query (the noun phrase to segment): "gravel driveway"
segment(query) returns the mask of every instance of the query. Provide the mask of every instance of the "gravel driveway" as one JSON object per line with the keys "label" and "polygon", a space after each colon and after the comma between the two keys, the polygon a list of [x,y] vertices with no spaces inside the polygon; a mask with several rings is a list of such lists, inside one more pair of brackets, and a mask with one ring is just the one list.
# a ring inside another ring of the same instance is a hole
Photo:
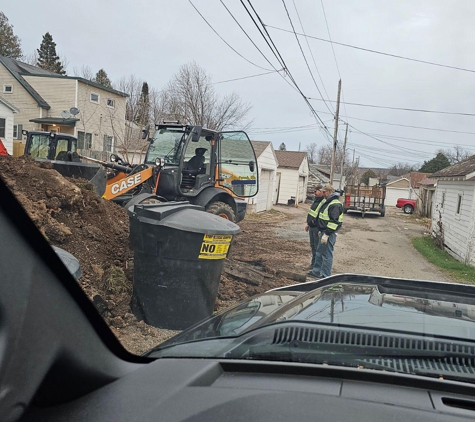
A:
{"label": "gravel driveway", "polygon": [[[366,214],[363,219],[359,213],[349,213],[344,216],[344,222],[335,247],[333,273],[351,273],[368,274],[392,277],[442,281],[451,281],[434,266],[426,261],[415,249],[411,243],[411,238],[423,235],[426,229],[415,221],[415,217],[406,215],[400,209],[388,207],[385,218],[375,214]],[[278,205],[275,209],[289,215],[290,219],[279,224],[275,229],[275,236],[294,242],[308,242],[308,235],[304,230],[304,223],[308,207],[292,208]],[[310,261],[310,247],[308,247],[308,255],[298,259],[295,263],[296,267],[306,267]]]}

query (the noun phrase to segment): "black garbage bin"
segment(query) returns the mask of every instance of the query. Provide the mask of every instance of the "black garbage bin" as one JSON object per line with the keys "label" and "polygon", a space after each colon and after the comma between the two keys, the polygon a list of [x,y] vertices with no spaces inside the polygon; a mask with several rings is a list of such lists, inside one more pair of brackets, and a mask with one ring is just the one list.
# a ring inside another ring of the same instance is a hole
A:
{"label": "black garbage bin", "polygon": [[129,208],[131,245],[134,252],[134,270],[132,310],[137,317],[156,327],[171,329],[183,329],[211,315],[213,311],[224,260],[228,254],[234,235],[240,231],[239,226],[225,219],[203,211],[203,207],[195,206],[185,202],[138,205]]}

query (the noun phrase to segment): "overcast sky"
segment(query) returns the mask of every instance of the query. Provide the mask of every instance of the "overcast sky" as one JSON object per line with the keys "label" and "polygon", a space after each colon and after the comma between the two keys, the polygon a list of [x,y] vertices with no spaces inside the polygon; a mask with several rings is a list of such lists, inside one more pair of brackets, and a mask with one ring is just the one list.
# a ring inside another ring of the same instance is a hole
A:
{"label": "overcast sky", "polygon": [[[354,150],[362,165],[384,167],[400,162],[416,164],[432,158],[438,149],[461,145],[475,154],[475,45],[475,0],[284,0],[296,32],[315,37],[386,53],[471,70],[463,71],[410,61],[337,45],[323,41],[307,38],[313,58],[304,37],[298,37],[318,87],[325,100],[336,101],[338,80],[342,79],[342,101],[377,106],[472,114],[468,116],[454,114],[428,113],[341,104],[339,139],[344,139],[344,122],[351,124],[348,148]],[[57,45],[57,51],[68,60],[68,74],[86,64],[95,72],[103,67],[113,82],[132,73],[158,89],[162,88],[182,64],[195,61],[212,75],[214,83],[268,72],[248,62],[233,51],[214,33],[187,0],[152,1],[140,0],[84,0],[73,2],[18,0],[3,3],[1,8],[21,39],[24,53],[28,54],[38,48],[44,34],[49,31]],[[330,136],[316,124],[316,119],[300,94],[288,84],[290,78],[275,73],[214,85],[220,94],[235,92],[252,105],[249,118],[254,120],[248,132],[251,139],[272,141],[276,149],[283,141],[289,150],[304,150],[311,143],[328,144]],[[335,103],[322,101],[293,33],[267,27],[270,35],[291,74],[305,96],[321,100],[308,100],[333,136]],[[219,0],[192,0],[193,4],[223,38],[246,59],[263,68],[272,70],[271,66],[252,44]],[[239,0],[222,0],[233,15],[275,68],[281,67]],[[264,24],[291,31],[291,25],[282,0],[250,0]],[[432,130],[398,125],[425,127]]]}

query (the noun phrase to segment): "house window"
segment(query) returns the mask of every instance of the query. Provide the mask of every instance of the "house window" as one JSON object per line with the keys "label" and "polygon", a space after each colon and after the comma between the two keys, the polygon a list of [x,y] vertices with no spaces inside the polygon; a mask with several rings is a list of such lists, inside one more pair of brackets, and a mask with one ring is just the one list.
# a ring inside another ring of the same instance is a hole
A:
{"label": "house window", "polygon": [[112,136],[104,135],[104,150],[108,152],[113,152],[113,138]]}
{"label": "house window", "polygon": [[445,207],[444,206],[445,200],[445,192],[442,193],[441,208]]}
{"label": "house window", "polygon": [[3,93],[8,94],[14,93],[13,92],[13,86],[11,85],[3,85]]}
{"label": "house window", "polygon": [[80,149],[92,149],[92,134],[79,131],[78,132],[78,144],[77,148]]}
{"label": "house window", "polygon": [[6,124],[6,119],[2,118],[0,118],[0,138],[5,138]]}
{"label": "house window", "polygon": [[13,138],[19,140],[23,139],[22,138],[22,125],[14,125],[13,128]]}
{"label": "house window", "polygon": [[108,98],[107,101],[107,106],[111,108],[115,108],[115,100]]}
{"label": "house window", "polygon": [[457,207],[457,209],[456,214],[460,214],[461,212],[462,196],[460,193],[458,196]]}
{"label": "house window", "polygon": [[99,98],[100,98],[99,94],[94,93],[90,93],[90,101],[95,103],[99,103]]}

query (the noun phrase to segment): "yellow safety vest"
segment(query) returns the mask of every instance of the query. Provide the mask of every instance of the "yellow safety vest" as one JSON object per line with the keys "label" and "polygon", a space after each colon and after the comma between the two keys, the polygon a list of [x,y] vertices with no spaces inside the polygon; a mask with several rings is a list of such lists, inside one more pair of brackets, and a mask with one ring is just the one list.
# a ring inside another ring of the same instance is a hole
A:
{"label": "yellow safety vest", "polygon": [[323,199],[317,206],[315,210],[312,210],[311,206],[308,213],[311,217],[316,218],[317,218],[319,210],[321,207],[324,202],[325,204],[325,199]]}
{"label": "yellow safety vest", "polygon": [[[341,202],[337,199],[333,199],[324,210],[320,213],[319,218],[321,220],[326,222],[326,227],[331,230],[336,230],[339,226],[340,225],[330,221],[330,216],[329,218],[328,210],[331,205],[337,204],[341,205]],[[343,220],[343,212],[342,212],[339,217],[338,222],[341,224]],[[319,210],[320,206],[316,208]],[[327,201],[322,201],[322,203],[326,202]]]}

